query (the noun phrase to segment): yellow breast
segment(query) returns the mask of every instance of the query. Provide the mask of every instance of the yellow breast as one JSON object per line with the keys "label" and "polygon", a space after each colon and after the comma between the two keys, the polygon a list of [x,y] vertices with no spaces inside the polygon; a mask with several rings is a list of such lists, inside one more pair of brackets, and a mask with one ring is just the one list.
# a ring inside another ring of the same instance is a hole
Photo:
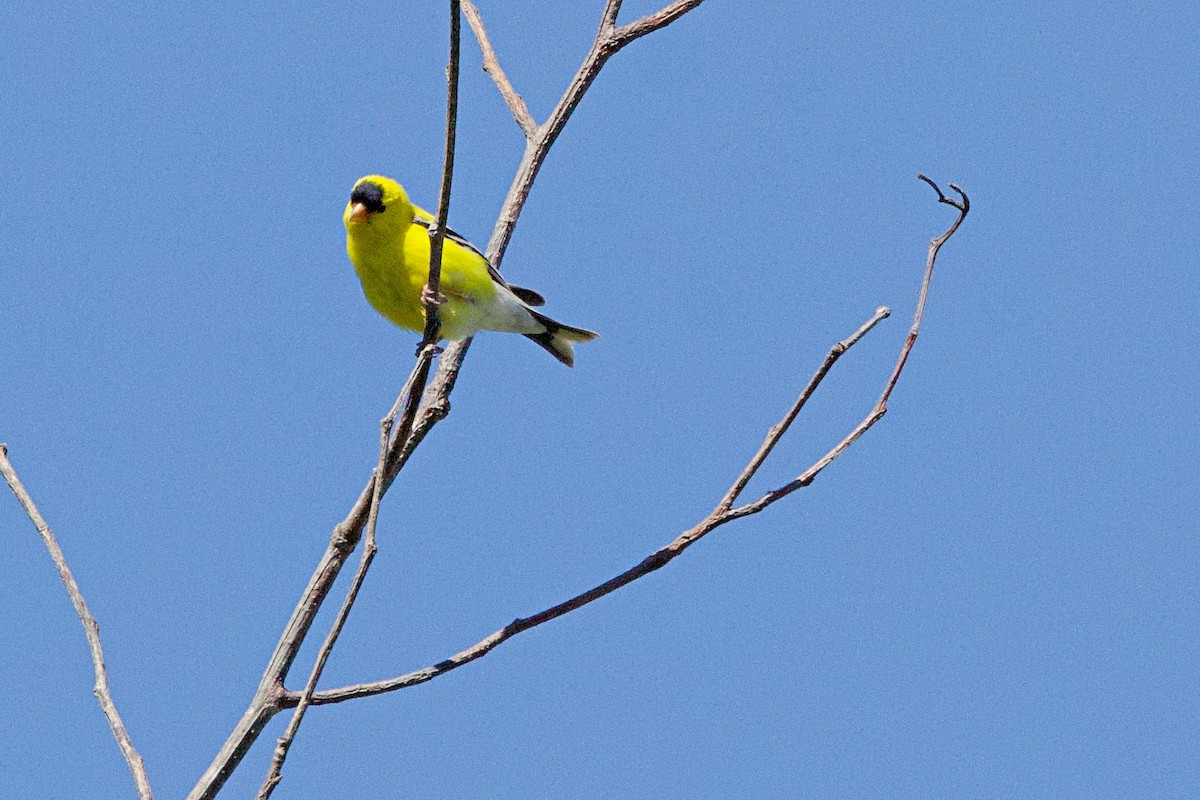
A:
{"label": "yellow breast", "polygon": [[[428,278],[430,246],[427,228],[409,223],[403,233],[372,224],[348,233],[346,249],[359,277],[367,299],[380,314],[402,328],[418,331],[424,328],[424,309],[420,296]],[[478,330],[496,293],[496,287],[481,256],[450,240],[444,240],[440,292],[448,298],[441,310],[442,325],[441,336],[447,339],[465,338]]]}

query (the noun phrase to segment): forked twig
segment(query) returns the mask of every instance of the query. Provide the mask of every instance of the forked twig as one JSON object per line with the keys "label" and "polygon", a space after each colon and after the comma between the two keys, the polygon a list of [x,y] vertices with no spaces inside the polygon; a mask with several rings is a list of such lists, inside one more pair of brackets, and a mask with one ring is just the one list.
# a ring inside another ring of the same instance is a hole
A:
{"label": "forked twig", "polygon": [[7,455],[7,446],[0,443],[0,472],[38,532],[51,557],[84,629],[91,654],[95,677],[93,692],[109,724],[111,731],[132,774],[140,800],[152,800],[153,795],[143,760],[134,746],[114,703],[111,695],[99,632],[99,624],[89,609],[54,534],[16,473]]}
{"label": "forked twig", "polygon": [[[902,347],[899,359],[871,413],[836,445],[796,479],[750,503],[736,507],[732,505],[834,364],[844,353],[891,312],[882,306],[858,330],[831,348],[824,361],[782,420],[771,428],[763,444],[735,480],[715,509],[697,524],[623,573],[573,598],[528,617],[519,618],[470,647],[438,663],[391,679],[348,686],[316,693],[311,697],[314,705],[334,703],[381,694],[421,684],[486,655],[509,638],[578,609],[664,566],[705,535],[724,524],[758,512],[794,491],[807,485],[886,413],[886,402],[894,388],[919,331],[937,252],[959,227],[969,208],[969,199],[956,186],[963,203],[939,199],[959,209],[960,214],[947,231],[931,242],[913,325]],[[280,699],[285,704],[295,703],[295,696],[289,692]]]}
{"label": "forked twig", "polygon": [[[510,109],[526,134],[526,149],[498,218],[486,250],[486,256],[494,266],[499,267],[530,190],[548,152],[584,95],[609,59],[632,41],[668,25],[701,4],[704,0],[677,0],[660,10],[624,26],[615,25],[622,0],[607,0],[596,36],[584,60],[546,121],[538,126],[529,115],[527,122],[522,122],[522,115],[510,105]],[[486,60],[495,62],[494,81],[507,102],[508,92],[520,99],[506,75],[501,83],[495,74],[503,75],[478,10],[474,8],[474,18],[468,13],[468,20]],[[454,380],[447,372],[457,372],[469,345],[453,346],[441,363],[436,381]]]}
{"label": "forked twig", "polygon": [[727,511],[746,486],[813,394],[824,377],[840,357],[879,322],[891,315],[890,309],[885,306],[880,306],[873,317],[868,320],[850,336],[833,346],[824,361],[783,419],[769,430],[763,444],[717,506],[716,512]]}

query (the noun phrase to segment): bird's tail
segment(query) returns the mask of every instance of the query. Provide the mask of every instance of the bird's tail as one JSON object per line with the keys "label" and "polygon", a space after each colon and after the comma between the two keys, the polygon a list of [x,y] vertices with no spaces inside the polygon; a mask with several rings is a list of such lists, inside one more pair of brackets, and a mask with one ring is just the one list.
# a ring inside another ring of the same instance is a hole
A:
{"label": "bird's tail", "polygon": [[573,367],[574,359],[573,344],[590,341],[598,337],[598,333],[560,323],[530,308],[530,312],[545,328],[544,332],[533,334],[524,334],[530,339],[545,349],[566,366]]}

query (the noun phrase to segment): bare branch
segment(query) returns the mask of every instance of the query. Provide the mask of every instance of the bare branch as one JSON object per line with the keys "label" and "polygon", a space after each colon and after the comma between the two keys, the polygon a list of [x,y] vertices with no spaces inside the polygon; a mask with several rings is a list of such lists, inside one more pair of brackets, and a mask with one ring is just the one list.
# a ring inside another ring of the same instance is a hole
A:
{"label": "bare branch", "polygon": [[[758,512],[794,491],[810,484],[826,467],[885,415],[887,401],[913,345],[922,318],[937,252],[959,227],[969,208],[969,201],[961,189],[954,187],[963,199],[961,204],[943,198],[939,190],[939,200],[960,210],[959,216],[946,232],[931,242],[913,326],[902,348],[898,363],[887,382],[883,393],[867,418],[795,480],[753,502],[734,508],[729,507],[766,458],[836,361],[891,312],[883,306],[852,334],[832,347],[822,364],[782,420],[770,429],[763,444],[714,510],[696,525],[625,572],[573,598],[529,617],[519,618],[472,646],[438,663],[392,679],[348,686],[316,693],[310,700],[315,705],[340,702],[389,692],[423,683],[484,656],[513,636],[578,609],[664,566],[705,535],[724,524]],[[296,704],[300,698],[293,693],[286,693],[279,699],[283,705]]]}
{"label": "bare branch", "polygon": [[940,188],[926,176],[919,174],[918,178],[932,186],[938,194],[939,202],[951,206],[959,211],[957,218],[945,232],[931,241],[927,256],[926,268],[912,325],[904,346],[891,376],[881,396],[877,406],[881,412],[886,411],[887,403],[903,369],[917,338],[923,318],[929,289],[937,256],[941,248],[954,234],[969,213],[970,201],[966,194],[956,185],[951,182],[950,187],[962,197],[961,203],[945,197]]}
{"label": "bare branch", "polygon": [[430,248],[429,273],[424,295],[426,319],[423,334],[422,347],[435,345],[439,339],[440,319],[439,304],[445,301],[439,295],[442,254],[445,232],[447,228],[454,164],[458,95],[458,85],[460,46],[460,0],[450,0],[450,34],[449,57],[447,69],[447,99],[443,174],[440,188],[436,223],[429,228]]}
{"label": "bare branch", "polygon": [[7,455],[7,446],[0,443],[0,472],[38,532],[54,563],[84,629],[90,650],[95,674],[94,694],[109,724],[111,731],[132,774],[140,800],[152,800],[153,795],[143,760],[133,744],[111,696],[99,631],[99,624],[90,611],[52,531],[17,475]]}
{"label": "bare branch", "polygon": [[515,89],[500,65],[487,33],[483,20],[478,9],[471,0],[461,0],[463,13],[472,29],[481,51],[483,62],[483,69],[492,79],[517,123],[524,133],[528,141],[536,135],[537,125],[522,97]]}

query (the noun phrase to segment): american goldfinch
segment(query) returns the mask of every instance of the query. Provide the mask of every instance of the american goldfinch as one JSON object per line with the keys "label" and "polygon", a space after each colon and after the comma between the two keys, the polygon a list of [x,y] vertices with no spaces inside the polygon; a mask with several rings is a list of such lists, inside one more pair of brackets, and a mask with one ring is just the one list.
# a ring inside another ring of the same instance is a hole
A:
{"label": "american goldfinch", "polygon": [[[354,183],[344,214],[348,255],[358,275],[366,298],[380,314],[401,328],[423,331],[430,255],[429,229],[436,217],[411,203],[400,183],[380,175],[368,175]],[[546,302],[537,292],[508,284],[477,248],[447,228],[445,234],[440,277],[440,296],[433,300],[440,305],[441,337],[452,340],[464,339],[481,330],[522,333],[569,367],[574,365],[573,343],[592,341],[598,334],[554,321],[532,308]]]}

